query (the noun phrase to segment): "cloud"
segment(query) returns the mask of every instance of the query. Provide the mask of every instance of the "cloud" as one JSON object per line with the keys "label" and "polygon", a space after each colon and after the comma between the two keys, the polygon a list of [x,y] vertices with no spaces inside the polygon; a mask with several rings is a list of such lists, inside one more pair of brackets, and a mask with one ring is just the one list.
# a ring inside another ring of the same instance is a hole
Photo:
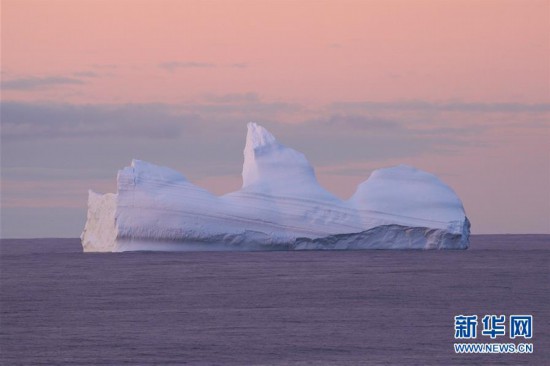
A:
{"label": "cloud", "polygon": [[242,69],[249,67],[247,63],[237,62],[239,63],[221,64],[223,65],[213,63],[192,61],[173,61],[169,62],[164,62],[159,64],[158,67],[170,72],[173,72],[179,69],[205,69],[223,67]]}
{"label": "cloud", "polygon": [[[25,207],[29,208],[52,207],[81,208],[85,202],[82,202],[82,195],[89,189],[90,185],[94,186],[97,190],[103,191],[116,189],[116,184],[110,176],[110,179],[101,179],[93,178],[83,179],[79,178],[75,179],[68,179],[46,180],[40,179],[32,180],[16,179],[18,180],[3,179],[2,188],[4,193],[1,198],[3,208]],[[48,191],[48,195],[43,193]]]}
{"label": "cloud", "polygon": [[331,108],[335,110],[356,111],[377,111],[392,110],[397,111],[437,111],[460,112],[495,113],[541,113],[550,112],[550,103],[534,103],[530,104],[520,103],[474,103],[458,102],[440,103],[420,101],[375,102],[365,101],[363,102],[340,102],[331,104]]}
{"label": "cloud", "polygon": [[390,131],[394,132],[399,129],[403,128],[402,124],[396,121],[391,120],[378,117],[373,117],[355,114],[334,114],[325,119],[309,121],[308,124],[318,125],[320,124],[324,125],[319,127],[340,129],[343,128],[358,130],[367,130],[371,133],[374,131]]}
{"label": "cloud", "polygon": [[295,103],[262,100],[257,94],[252,92],[217,95],[208,95],[203,98],[204,102],[173,105],[163,104],[75,104],[4,101],[0,102],[2,122],[2,141],[28,139],[81,139],[106,136],[126,138],[141,137],[149,139],[176,139],[185,131],[196,133],[210,131],[212,127],[225,133],[236,123],[272,120],[281,115],[298,114],[304,107]]}
{"label": "cloud", "polygon": [[234,68],[247,68],[248,66],[248,64],[246,63],[231,63],[233,64],[229,64],[228,66]]}
{"label": "cloud", "polygon": [[97,73],[93,71],[81,71],[79,72],[75,72],[73,75],[77,77],[86,78],[97,78],[101,76]]}
{"label": "cloud", "polygon": [[197,68],[212,68],[216,67],[216,64],[209,63],[203,62],[188,61],[186,62],[177,62],[173,61],[175,62],[165,62],[158,65],[159,67],[171,72],[172,72],[178,69]]}
{"label": "cloud", "polygon": [[[264,124],[278,135],[299,146],[303,145],[312,150],[310,154],[332,162],[341,159],[376,159],[385,155],[398,156],[424,151],[433,151],[439,148],[473,143],[480,129],[471,127],[442,126],[433,123],[428,127],[415,124],[405,118],[401,119],[342,112],[310,119],[302,117],[305,107],[297,103],[264,101],[254,92],[204,96],[204,102],[177,105],[157,104],[87,105],[44,103],[1,102],[2,126],[2,138],[4,142],[24,140],[48,139],[83,140],[91,138],[119,138],[124,141],[140,138],[152,141],[185,139],[185,143],[197,143],[201,138],[204,143],[232,139],[234,147],[244,134],[245,122],[254,121]],[[297,122],[284,124],[289,118]],[[241,124],[244,130],[234,129]],[[187,141],[187,136],[195,136]]]}
{"label": "cloud", "polygon": [[429,134],[415,124],[408,121],[356,114],[345,114],[341,113],[289,125],[275,124],[267,124],[284,143],[297,148],[308,156],[316,166],[363,161],[361,162],[375,161],[398,158],[409,158],[428,153],[451,154],[466,146],[476,145],[479,136],[472,136],[468,134],[468,128],[439,128],[437,133]]}
{"label": "cloud", "polygon": [[50,76],[48,77],[33,77],[19,78],[8,80],[2,80],[1,85],[2,90],[18,90],[29,91],[59,86],[68,85],[81,85],[86,83],[79,78],[59,76]]}
{"label": "cloud", "polygon": [[218,95],[220,94],[209,94],[204,96],[204,101],[212,103],[220,103],[224,104],[233,103],[256,103],[260,101],[260,99],[257,93],[249,92],[247,93],[233,93]]}
{"label": "cloud", "polygon": [[282,114],[296,113],[302,111],[304,107],[297,103],[281,102],[271,102],[257,101],[241,102],[227,102],[195,104],[190,104],[181,106],[191,112],[201,114],[219,117],[223,117],[224,113],[226,118],[230,116],[243,118],[248,120],[265,119],[272,119]]}
{"label": "cloud", "polygon": [[95,105],[73,105],[69,104],[6,102],[1,102],[2,136],[3,141],[44,138],[50,139],[69,138],[84,139],[97,136],[144,137],[151,139],[166,139],[177,138],[186,125],[193,123],[198,117],[188,114],[175,114],[170,106],[158,104]]}
{"label": "cloud", "polygon": [[108,69],[112,70],[113,69],[117,69],[118,67],[118,65],[114,64],[92,64],[91,67],[98,69]]}

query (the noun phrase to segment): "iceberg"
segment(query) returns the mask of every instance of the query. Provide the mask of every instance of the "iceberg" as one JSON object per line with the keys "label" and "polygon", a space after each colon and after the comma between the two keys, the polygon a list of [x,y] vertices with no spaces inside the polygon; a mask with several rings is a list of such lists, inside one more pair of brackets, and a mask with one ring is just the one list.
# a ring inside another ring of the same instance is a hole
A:
{"label": "iceberg", "polygon": [[279,143],[269,131],[254,123],[249,123],[244,154],[241,189],[219,197],[193,184],[177,171],[134,159],[130,166],[119,171],[117,177],[117,193],[99,194],[89,190],[87,219],[81,238],[84,252],[168,251],[289,250],[420,249],[466,249],[469,244],[470,225],[461,201],[452,189],[432,174],[404,165],[375,170],[366,181],[359,185],[355,194],[348,200],[342,200],[322,188],[317,181],[313,168],[303,154]]}

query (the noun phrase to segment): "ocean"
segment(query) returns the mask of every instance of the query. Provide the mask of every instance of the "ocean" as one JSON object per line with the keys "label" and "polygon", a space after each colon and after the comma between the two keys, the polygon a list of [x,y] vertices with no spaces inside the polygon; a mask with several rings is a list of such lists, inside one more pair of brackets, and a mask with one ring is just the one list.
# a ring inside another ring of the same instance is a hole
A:
{"label": "ocean", "polygon": [[[331,365],[463,365],[478,364],[547,365],[550,355],[550,235],[473,235],[469,251],[408,251],[392,250],[273,252],[83,253],[78,239],[5,239],[0,241],[0,364],[5,365]],[[533,339],[509,339],[508,334],[493,340],[478,333],[476,342],[533,343],[533,354],[455,354],[454,349],[454,316],[476,314],[480,319],[487,314],[501,315],[528,314],[533,316]]]}

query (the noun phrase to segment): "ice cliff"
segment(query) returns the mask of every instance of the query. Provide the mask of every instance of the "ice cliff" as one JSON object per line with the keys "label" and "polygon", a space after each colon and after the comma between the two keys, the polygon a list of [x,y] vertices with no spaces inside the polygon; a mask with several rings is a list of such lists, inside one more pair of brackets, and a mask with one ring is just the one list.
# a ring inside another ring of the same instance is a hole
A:
{"label": "ice cliff", "polygon": [[303,154],[281,144],[264,128],[254,123],[249,123],[244,156],[243,185],[240,190],[220,197],[192,184],[181,174],[171,169],[136,160],[117,174],[117,193],[99,194],[89,191],[87,223],[81,236],[83,249],[87,252],[105,251],[112,252],[141,250],[170,251],[347,249],[467,249],[469,242],[469,223],[460,200],[454,191],[433,175],[405,165],[375,170],[348,201],[343,201],[321,187],[318,183],[313,169]]}

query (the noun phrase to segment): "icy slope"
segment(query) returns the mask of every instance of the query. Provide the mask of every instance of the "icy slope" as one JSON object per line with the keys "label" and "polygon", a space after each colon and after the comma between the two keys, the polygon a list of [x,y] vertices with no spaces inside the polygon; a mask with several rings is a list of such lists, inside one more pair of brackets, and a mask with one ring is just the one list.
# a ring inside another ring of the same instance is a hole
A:
{"label": "icy slope", "polygon": [[435,176],[407,166],[401,166],[377,170],[361,185],[349,201],[342,201],[318,185],[313,169],[303,154],[282,145],[263,127],[250,122],[244,151],[243,186],[241,190],[219,197],[191,183],[177,171],[136,160],[119,172],[117,177],[118,193],[101,195],[90,191],[87,222],[81,237],[84,251],[169,250],[268,250],[396,248],[430,249],[435,248],[463,249],[468,247],[469,224],[460,201],[454,192]]}

